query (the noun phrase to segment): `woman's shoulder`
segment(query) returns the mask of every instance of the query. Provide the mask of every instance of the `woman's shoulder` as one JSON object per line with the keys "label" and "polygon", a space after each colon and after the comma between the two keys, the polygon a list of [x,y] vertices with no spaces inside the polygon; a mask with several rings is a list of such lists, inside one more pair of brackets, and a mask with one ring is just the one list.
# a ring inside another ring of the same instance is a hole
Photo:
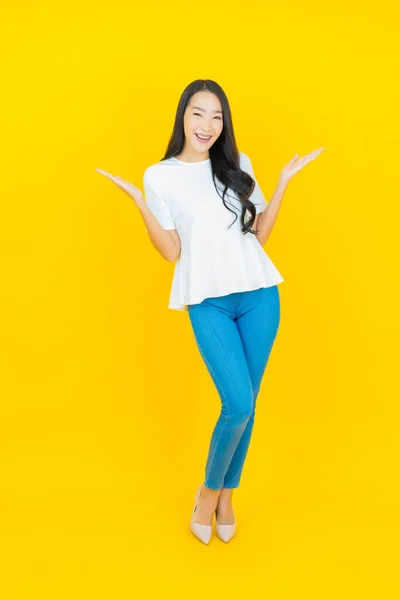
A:
{"label": "woman's shoulder", "polygon": [[168,172],[173,164],[173,160],[172,162],[171,159],[165,159],[158,162],[149,165],[145,170],[143,174],[144,178],[148,180],[152,180],[153,181],[158,179],[162,179],[164,175]]}

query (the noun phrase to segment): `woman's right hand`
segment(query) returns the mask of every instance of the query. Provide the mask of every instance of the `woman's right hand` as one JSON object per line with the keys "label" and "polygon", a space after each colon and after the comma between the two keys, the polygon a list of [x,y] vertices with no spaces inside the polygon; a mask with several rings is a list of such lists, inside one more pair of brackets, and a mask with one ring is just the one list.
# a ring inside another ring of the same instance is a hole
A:
{"label": "woman's right hand", "polygon": [[144,198],[141,190],[128,181],[126,181],[117,175],[112,175],[106,171],[101,169],[96,168],[95,170],[101,174],[108,178],[116,184],[119,188],[130,196],[138,206],[144,203]]}

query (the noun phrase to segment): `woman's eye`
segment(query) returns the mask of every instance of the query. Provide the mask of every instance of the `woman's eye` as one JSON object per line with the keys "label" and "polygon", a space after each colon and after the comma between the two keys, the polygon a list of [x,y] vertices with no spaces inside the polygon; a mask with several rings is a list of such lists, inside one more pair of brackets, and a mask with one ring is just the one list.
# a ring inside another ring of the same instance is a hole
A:
{"label": "woman's eye", "polygon": [[[193,115],[198,116],[203,116],[199,113],[193,113]],[[221,120],[221,117],[217,116],[215,117],[213,117],[218,119]]]}

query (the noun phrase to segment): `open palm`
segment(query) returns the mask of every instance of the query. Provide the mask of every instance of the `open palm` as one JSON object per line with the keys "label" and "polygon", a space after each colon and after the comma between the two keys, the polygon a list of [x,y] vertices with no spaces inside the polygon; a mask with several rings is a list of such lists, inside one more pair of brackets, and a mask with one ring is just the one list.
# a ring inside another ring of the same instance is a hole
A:
{"label": "open palm", "polygon": [[131,183],[125,180],[117,175],[112,175],[106,171],[101,169],[96,168],[95,170],[101,174],[108,178],[114,183],[123,191],[126,193],[138,204],[143,201],[143,196],[142,191]]}
{"label": "open palm", "polygon": [[293,157],[289,163],[283,168],[281,174],[284,179],[289,180],[292,176],[303,168],[307,164],[316,158],[325,148],[322,147],[302,157],[297,154]]}

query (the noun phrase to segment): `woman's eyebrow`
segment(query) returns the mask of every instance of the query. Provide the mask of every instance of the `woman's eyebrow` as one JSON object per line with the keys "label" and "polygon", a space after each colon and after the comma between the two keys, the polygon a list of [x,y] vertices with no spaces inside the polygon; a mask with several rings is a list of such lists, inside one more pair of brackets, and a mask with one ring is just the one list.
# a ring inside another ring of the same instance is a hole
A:
{"label": "woman's eyebrow", "polygon": [[[193,106],[192,109],[197,109],[201,111],[206,112],[205,109],[201,108],[202,107]],[[222,113],[222,110],[216,110],[212,112],[218,113]]]}

